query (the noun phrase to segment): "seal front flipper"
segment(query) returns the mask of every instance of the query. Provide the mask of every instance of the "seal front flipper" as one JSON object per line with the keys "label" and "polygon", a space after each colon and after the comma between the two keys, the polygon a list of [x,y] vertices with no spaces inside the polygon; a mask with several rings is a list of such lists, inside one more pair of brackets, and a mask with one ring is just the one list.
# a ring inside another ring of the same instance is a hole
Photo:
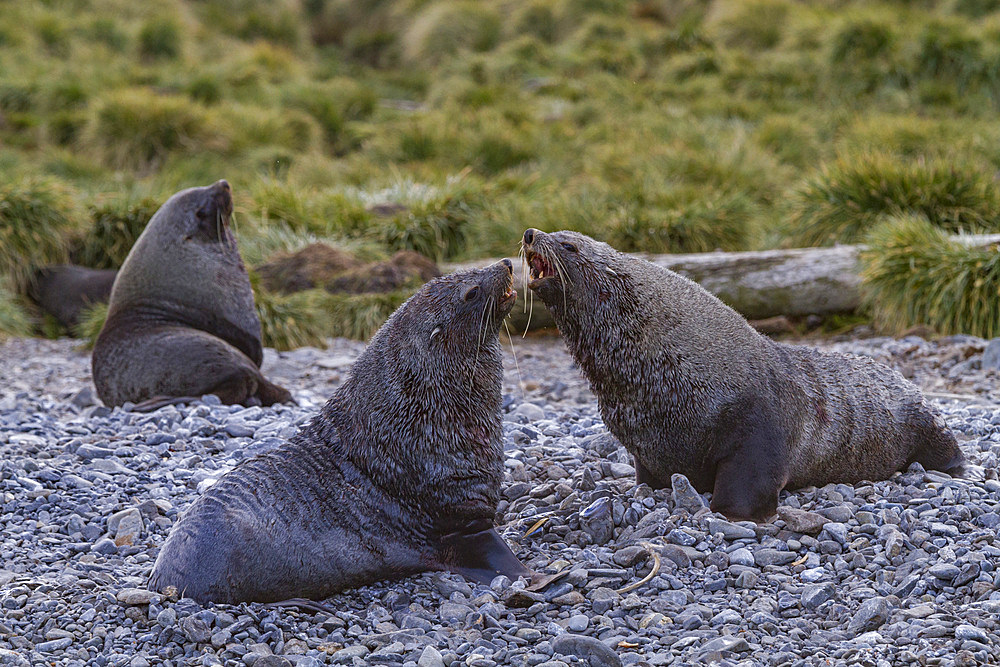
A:
{"label": "seal front flipper", "polygon": [[717,421],[715,430],[718,440],[713,448],[720,457],[716,467],[714,488],[710,508],[732,520],[747,520],[763,522],[776,513],[779,493],[788,482],[787,437],[764,402],[748,394],[725,408]]}
{"label": "seal front flipper", "polygon": [[488,522],[474,522],[460,531],[443,536],[439,556],[443,568],[462,575],[481,584],[488,584],[499,575],[505,575],[513,581],[522,576],[531,577],[536,574],[520,562],[505,542]]}

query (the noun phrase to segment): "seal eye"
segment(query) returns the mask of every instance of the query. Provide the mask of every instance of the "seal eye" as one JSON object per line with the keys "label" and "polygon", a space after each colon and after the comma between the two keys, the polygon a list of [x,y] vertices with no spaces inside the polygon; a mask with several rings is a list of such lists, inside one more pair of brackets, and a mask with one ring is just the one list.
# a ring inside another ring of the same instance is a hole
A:
{"label": "seal eye", "polygon": [[574,252],[574,253],[578,251],[577,247],[573,244],[571,243],[563,242],[561,244],[564,249],[570,252]]}
{"label": "seal eye", "polygon": [[465,293],[464,300],[467,301],[471,301],[478,297],[480,291],[478,286],[474,286]]}

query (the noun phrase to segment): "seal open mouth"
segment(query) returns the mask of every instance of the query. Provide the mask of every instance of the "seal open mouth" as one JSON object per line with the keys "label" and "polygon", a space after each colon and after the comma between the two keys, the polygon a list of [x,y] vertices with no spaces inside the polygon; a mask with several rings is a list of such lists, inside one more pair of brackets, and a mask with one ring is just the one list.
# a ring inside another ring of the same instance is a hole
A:
{"label": "seal open mouth", "polygon": [[528,285],[530,288],[534,289],[541,285],[543,280],[556,277],[558,275],[550,263],[539,253],[528,250],[526,253],[526,259],[529,265],[529,275],[531,280]]}
{"label": "seal open mouth", "polygon": [[513,286],[513,273],[509,271],[508,276],[507,284],[503,294],[500,300],[500,305],[503,306],[512,305],[517,297],[517,293]]}

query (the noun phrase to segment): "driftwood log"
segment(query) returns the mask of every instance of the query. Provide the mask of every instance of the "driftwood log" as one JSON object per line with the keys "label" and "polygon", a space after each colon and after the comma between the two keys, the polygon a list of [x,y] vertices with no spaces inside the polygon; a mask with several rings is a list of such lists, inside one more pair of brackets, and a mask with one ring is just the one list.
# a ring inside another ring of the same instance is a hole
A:
{"label": "driftwood log", "polygon": [[[861,303],[861,280],[859,274],[859,253],[866,248],[860,245],[758,251],[663,255],[637,254],[649,261],[696,281],[751,321],[781,316],[793,317],[853,312]],[[531,296],[522,294],[522,302],[516,305],[509,321],[512,331],[553,327],[555,323],[539,299],[535,299],[531,311],[530,326],[524,306]],[[963,235],[952,237],[955,241],[977,246],[1000,243],[1000,235]],[[443,266],[445,272],[488,265],[496,260],[492,259]],[[519,258],[511,258],[515,268],[515,287],[522,292],[524,266]]]}

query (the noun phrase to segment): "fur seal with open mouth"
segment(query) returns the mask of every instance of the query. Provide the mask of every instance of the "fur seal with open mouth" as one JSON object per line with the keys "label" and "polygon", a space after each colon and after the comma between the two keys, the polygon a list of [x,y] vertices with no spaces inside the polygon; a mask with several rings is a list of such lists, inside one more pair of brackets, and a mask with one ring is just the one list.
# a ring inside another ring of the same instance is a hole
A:
{"label": "fur seal with open mouth", "polygon": [[530,274],[530,287],[548,308],[570,350],[595,391],[606,426],[634,456],[637,480],[655,487],[669,486],[672,474],[684,473],[699,492],[713,492],[711,508],[731,518],[763,521],[774,514],[781,489],[884,479],[916,460],[926,468],[962,473],[964,458],[953,435],[914,385],[895,371],[866,357],[834,353],[775,342],[757,333],[743,317],[693,281],[573,231],[544,232],[528,228],[521,243]]}

